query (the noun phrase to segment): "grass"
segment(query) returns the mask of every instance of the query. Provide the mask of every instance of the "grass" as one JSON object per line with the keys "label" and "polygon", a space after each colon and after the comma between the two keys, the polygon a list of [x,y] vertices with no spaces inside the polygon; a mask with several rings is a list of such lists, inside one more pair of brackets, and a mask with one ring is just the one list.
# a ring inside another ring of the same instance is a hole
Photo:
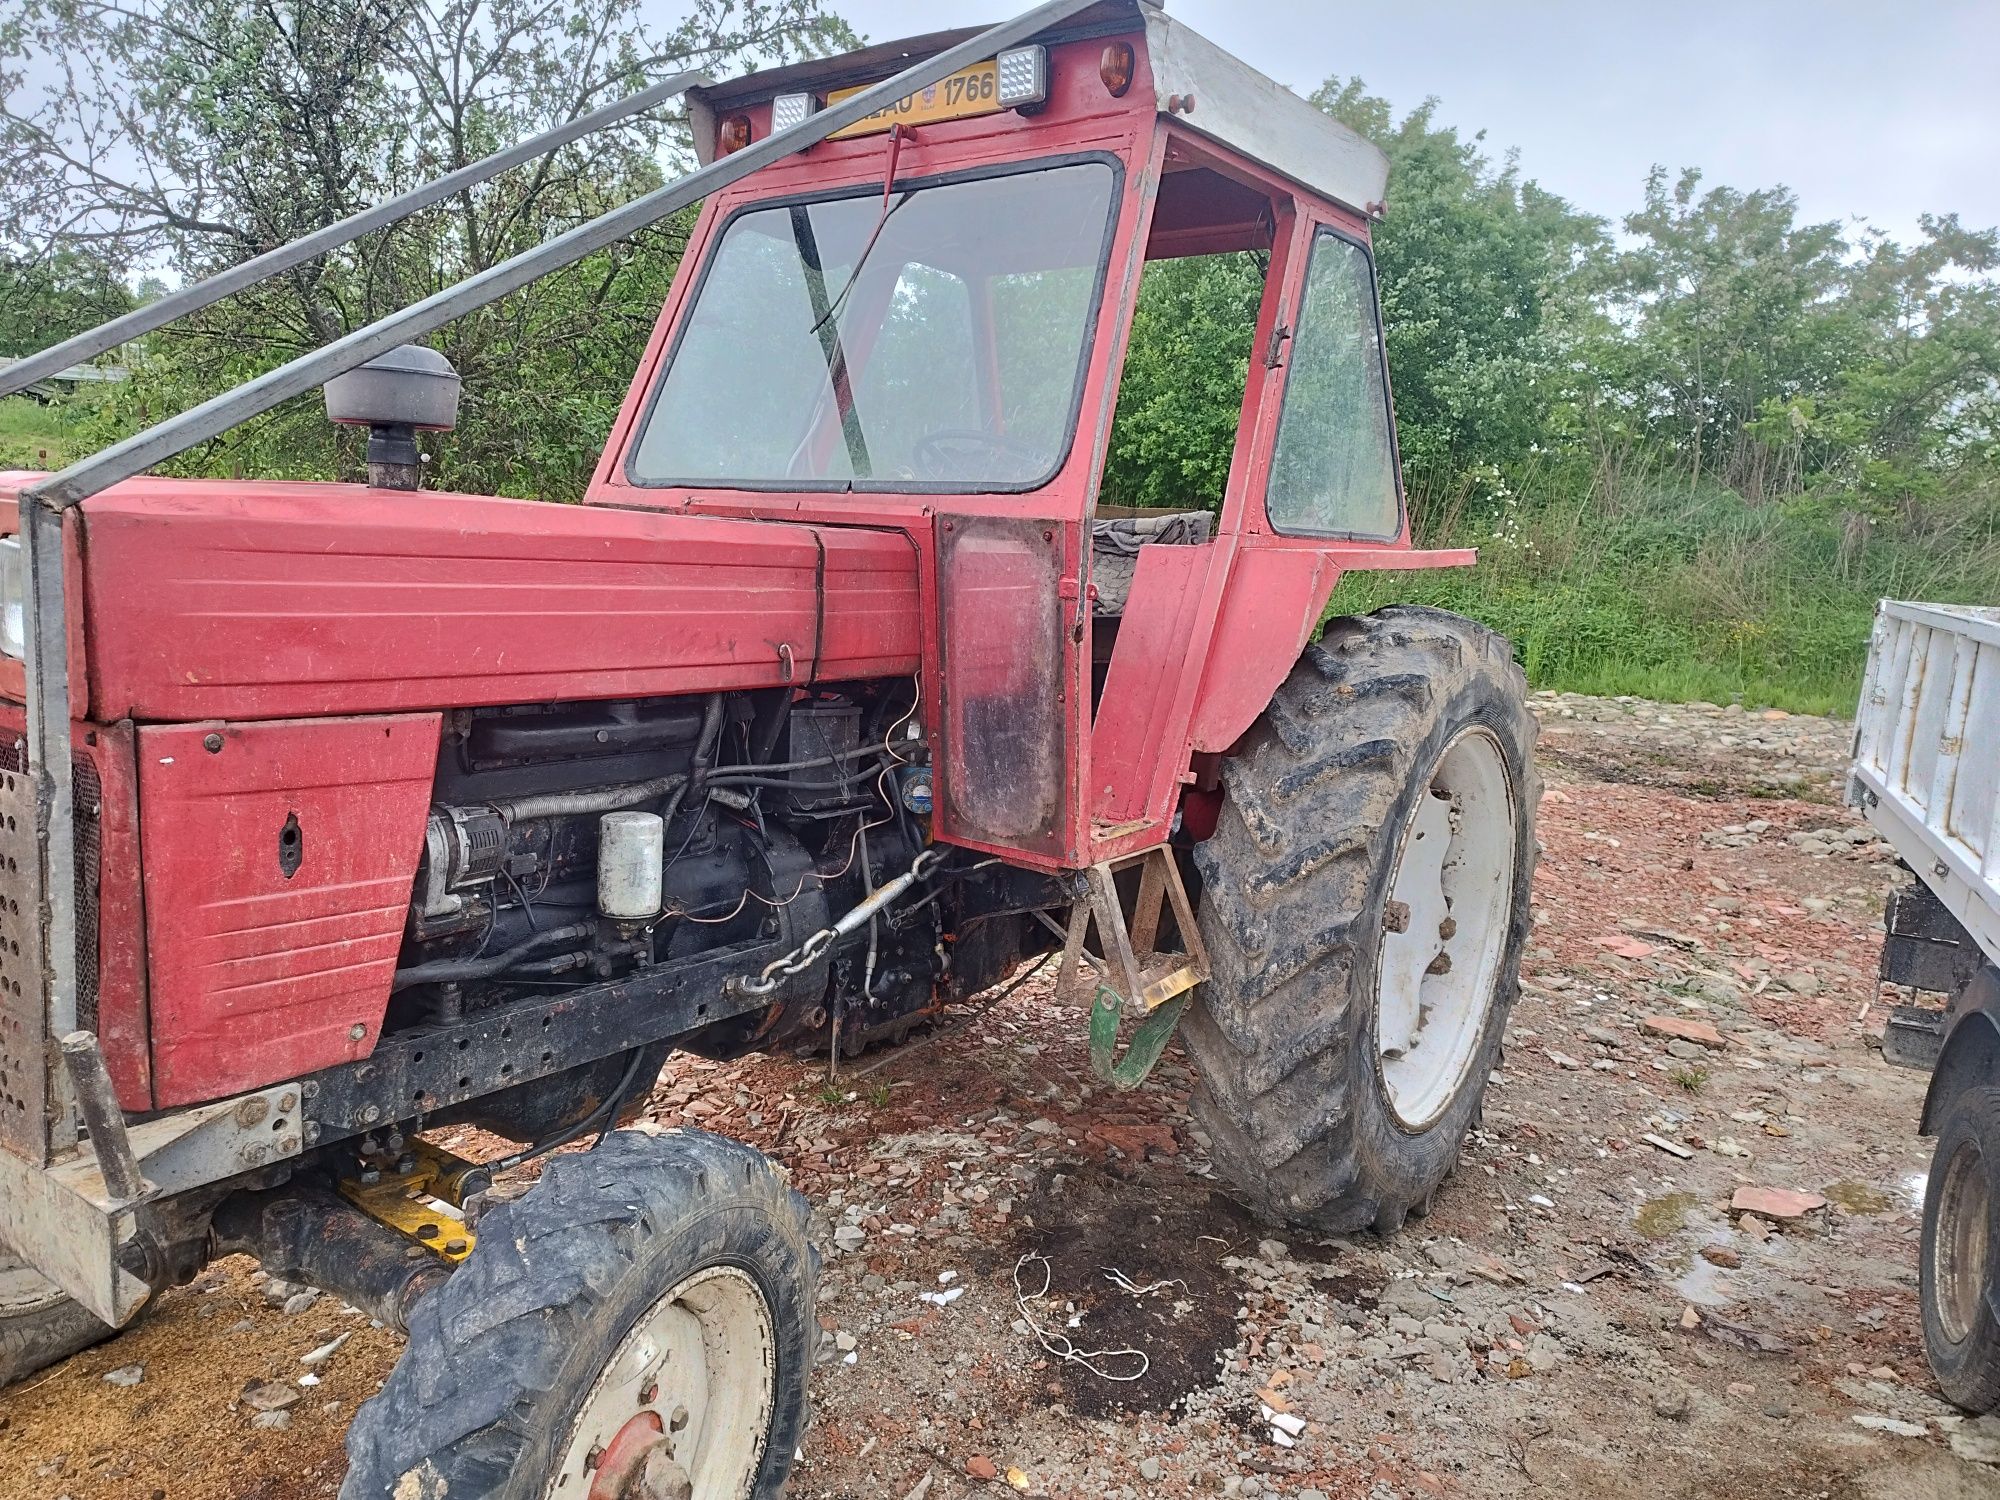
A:
{"label": "grass", "polygon": [[1852,714],[1877,602],[1883,597],[1989,603],[2000,598],[2000,502],[1985,494],[1931,512],[1921,525],[1869,526],[1796,504],[1753,505],[1730,490],[1669,480],[1575,483],[1552,471],[1527,478],[1528,500],[1459,495],[1416,506],[1428,545],[1480,546],[1481,564],[1471,569],[1353,575],[1335,592],[1334,612],[1361,612],[1392,602],[1431,604],[1476,618],[1510,636],[1534,686],[1581,693],[1774,707],[1796,712]]}
{"label": "grass", "polygon": [[1673,1082],[1690,1095],[1699,1095],[1705,1088],[1711,1076],[1707,1069],[1696,1067],[1685,1067],[1673,1070],[1669,1075]]}
{"label": "grass", "polygon": [[73,434],[73,420],[62,404],[46,405],[22,397],[0,398],[0,469],[21,468],[36,470],[57,467],[68,461]]}

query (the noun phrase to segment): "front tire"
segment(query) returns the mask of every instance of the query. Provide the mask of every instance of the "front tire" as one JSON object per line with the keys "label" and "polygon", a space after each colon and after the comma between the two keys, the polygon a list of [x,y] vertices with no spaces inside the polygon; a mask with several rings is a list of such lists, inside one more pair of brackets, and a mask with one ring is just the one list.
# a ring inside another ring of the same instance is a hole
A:
{"label": "front tire", "polygon": [[1397,1230],[1411,1213],[1423,1214],[1455,1163],[1498,1055],[1529,923],[1538,781],[1532,759],[1538,730],[1507,641],[1477,624],[1437,610],[1401,607],[1330,623],[1223,768],[1224,803],[1215,834],[1193,851],[1203,890],[1198,917],[1214,971],[1181,1031],[1202,1080],[1196,1103],[1219,1168],[1264,1217],[1330,1233]]}
{"label": "front tire", "polygon": [[37,1272],[6,1253],[0,1251],[0,1391],[115,1335],[116,1330],[106,1325]]}
{"label": "front tire", "polygon": [[591,1152],[555,1157],[530,1192],[484,1217],[474,1254],[416,1312],[406,1353],[379,1394],[360,1409],[347,1437],[350,1465],[341,1500],[555,1500],[679,1494],[769,1500],[780,1494],[805,1426],[808,1377],[814,1341],[815,1258],[806,1237],[806,1206],[767,1158],[747,1147],[706,1133],[620,1131]]}
{"label": "front tire", "polygon": [[1941,1390],[1950,1401],[1970,1411],[1984,1413],[2000,1407],[2000,1325],[1993,1306],[2000,1293],[2000,1088],[1970,1087],[1959,1090],[1946,1110],[1929,1177],[1921,1240],[1920,1295],[1926,1350]]}

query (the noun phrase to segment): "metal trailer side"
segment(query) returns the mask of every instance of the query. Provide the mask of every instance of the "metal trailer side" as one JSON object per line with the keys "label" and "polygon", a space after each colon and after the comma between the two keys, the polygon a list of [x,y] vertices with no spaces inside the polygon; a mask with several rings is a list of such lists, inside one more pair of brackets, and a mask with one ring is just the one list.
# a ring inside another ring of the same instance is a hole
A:
{"label": "metal trailer side", "polygon": [[1883,1033],[1883,1055],[1893,1063],[1935,1071],[1924,1123],[1929,1131],[1943,1102],[1965,1083],[2000,1078],[2000,609],[1884,601],[1880,607],[1856,725],[1850,798],[1920,879],[1891,893],[1885,914],[1882,978],[1894,983],[1950,997],[1947,1010],[1907,1004],[1893,1008]]}
{"label": "metal trailer side", "polygon": [[2000,964],[2000,608],[1883,601],[1879,612],[1857,718],[1850,797],[1995,964]]}
{"label": "metal trailer side", "polygon": [[2000,608],[1884,601],[1880,606],[1857,721],[1849,797],[1919,878],[1890,894],[1881,973],[1886,980],[1949,996],[1945,1010],[1910,1004],[1894,1008],[1882,1038],[1885,1059],[1931,1071],[1918,1131],[1937,1140],[1925,1196],[1918,1260],[1919,1305],[1926,1352],[1940,1388],[1950,1401],[1978,1413],[2000,1405],[2000,1242],[1991,1237],[1995,1203],[2000,1200],[2000,1115],[1994,1108],[2000,1081]]}

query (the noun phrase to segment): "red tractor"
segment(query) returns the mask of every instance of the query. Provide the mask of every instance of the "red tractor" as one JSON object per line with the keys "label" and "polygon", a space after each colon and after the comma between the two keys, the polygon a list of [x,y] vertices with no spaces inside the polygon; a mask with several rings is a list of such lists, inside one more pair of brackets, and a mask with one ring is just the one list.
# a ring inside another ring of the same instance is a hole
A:
{"label": "red tractor", "polygon": [[[1467,565],[1472,555],[1411,550],[1368,238],[1387,175],[1374,147],[1140,0],[1053,0],[991,32],[945,34],[688,91],[702,168],[685,180],[57,475],[0,474],[6,594],[0,677],[12,739],[0,777],[0,1244],[0,1383],[101,1339],[217,1255],[243,1252],[408,1330],[407,1355],[352,1426],[346,1496],[775,1496],[799,1444],[816,1323],[805,1205],[757,1152],[702,1133],[614,1131],[674,1048],[720,1058],[813,1042],[841,1055],[1055,953],[1092,964],[1092,1060],[1113,1084],[1135,1084],[1175,1032],[1197,1069],[1216,1163],[1261,1214],[1323,1231],[1396,1230],[1450,1173],[1496,1059],[1527,926],[1537,788],[1523,678],[1503,640],[1464,619],[1411,607],[1321,623],[1345,571]],[[415,433],[451,426],[457,377],[413,338],[700,197],[700,224],[582,506],[422,492]],[[1096,504],[1135,302],[1150,262],[1231,251],[1258,255],[1267,271],[1232,472],[1218,509],[1109,514]],[[369,426],[369,485],[174,482],[141,471],[237,421],[324,384],[331,417]],[[424,1133],[467,1122],[522,1144],[502,1162],[455,1160]],[[592,1135],[510,1202],[494,1176]]]}

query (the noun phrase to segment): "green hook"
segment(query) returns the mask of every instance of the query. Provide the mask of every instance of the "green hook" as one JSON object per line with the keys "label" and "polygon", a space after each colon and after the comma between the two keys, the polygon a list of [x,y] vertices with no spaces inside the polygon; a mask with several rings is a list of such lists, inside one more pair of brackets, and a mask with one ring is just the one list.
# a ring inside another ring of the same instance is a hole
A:
{"label": "green hook", "polygon": [[1137,1028],[1122,1060],[1115,1061],[1119,1029],[1124,1012],[1124,1002],[1115,992],[1100,984],[1093,1005],[1090,1027],[1090,1053],[1093,1070],[1098,1077],[1123,1092],[1137,1088],[1154,1070],[1176,1030],[1192,996],[1184,992],[1153,1011]]}

